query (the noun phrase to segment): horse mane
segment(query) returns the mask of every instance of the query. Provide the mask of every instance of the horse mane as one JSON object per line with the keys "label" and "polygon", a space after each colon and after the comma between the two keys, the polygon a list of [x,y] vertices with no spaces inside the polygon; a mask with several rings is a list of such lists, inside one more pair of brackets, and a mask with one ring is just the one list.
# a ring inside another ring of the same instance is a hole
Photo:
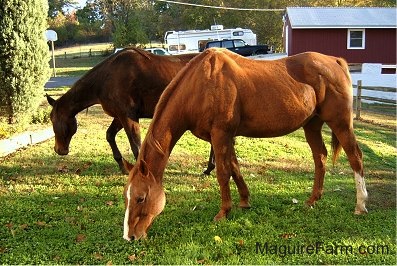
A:
{"label": "horse mane", "polygon": [[[156,150],[162,155],[165,156],[166,154],[165,150],[162,147],[158,140],[154,137],[153,132],[152,130],[149,130],[146,136],[145,140],[146,144],[152,147]],[[143,154],[144,152],[141,151],[139,154]],[[144,147],[144,145],[141,146]],[[142,151],[144,149],[143,147]]]}

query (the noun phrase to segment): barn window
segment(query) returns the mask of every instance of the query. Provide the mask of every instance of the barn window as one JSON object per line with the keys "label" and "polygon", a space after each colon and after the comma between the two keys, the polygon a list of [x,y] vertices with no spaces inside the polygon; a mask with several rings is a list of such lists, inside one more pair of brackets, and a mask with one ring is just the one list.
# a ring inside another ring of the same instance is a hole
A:
{"label": "barn window", "polygon": [[350,49],[365,49],[365,30],[363,29],[349,29],[348,32],[347,48]]}

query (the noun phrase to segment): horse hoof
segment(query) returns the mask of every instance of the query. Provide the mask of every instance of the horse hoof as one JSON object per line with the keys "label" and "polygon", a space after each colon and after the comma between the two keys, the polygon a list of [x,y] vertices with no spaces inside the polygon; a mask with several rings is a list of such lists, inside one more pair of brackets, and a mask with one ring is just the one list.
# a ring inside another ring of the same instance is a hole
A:
{"label": "horse hoof", "polygon": [[245,203],[240,203],[239,206],[240,208],[245,209],[250,209],[251,207],[251,205],[247,202],[243,202]]}
{"label": "horse hoof", "polygon": [[355,209],[354,214],[357,215],[363,215],[368,213],[368,211],[364,206],[363,210],[361,207],[360,209],[358,208]]}
{"label": "horse hoof", "polygon": [[216,215],[213,220],[215,221],[213,222],[217,222],[225,219],[227,218],[225,216],[221,217],[218,217],[218,215]]}
{"label": "horse hoof", "polygon": [[223,211],[222,210],[214,217],[214,221],[216,222],[221,220],[226,219],[227,214]]}
{"label": "horse hoof", "polygon": [[316,200],[308,199],[305,203],[306,206],[312,208],[313,208],[316,202]]}
{"label": "horse hoof", "polygon": [[212,170],[207,169],[208,170],[206,170],[202,173],[208,176],[209,175],[210,175]]}

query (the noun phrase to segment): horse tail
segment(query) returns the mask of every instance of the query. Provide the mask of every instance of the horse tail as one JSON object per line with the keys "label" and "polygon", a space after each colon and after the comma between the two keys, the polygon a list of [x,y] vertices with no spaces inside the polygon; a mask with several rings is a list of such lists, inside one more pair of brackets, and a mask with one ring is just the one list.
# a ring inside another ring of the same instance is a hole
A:
{"label": "horse tail", "polygon": [[332,133],[331,147],[332,149],[332,161],[334,166],[335,164],[335,163],[338,158],[342,147],[338,139],[334,133],[333,131]]}
{"label": "horse tail", "polygon": [[[352,82],[349,70],[349,67],[345,59],[341,58],[336,58],[336,62],[341,68],[348,82],[348,83],[344,89],[351,90],[352,90]],[[332,153],[332,161],[334,165],[339,156],[342,147],[338,139],[334,133],[333,131],[332,134],[332,139],[331,143]]]}

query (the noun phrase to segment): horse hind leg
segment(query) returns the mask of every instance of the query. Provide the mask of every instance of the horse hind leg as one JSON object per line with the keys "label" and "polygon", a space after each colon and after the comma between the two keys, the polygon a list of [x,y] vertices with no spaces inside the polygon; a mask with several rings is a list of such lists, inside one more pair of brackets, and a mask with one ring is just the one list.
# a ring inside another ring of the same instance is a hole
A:
{"label": "horse hind leg", "polygon": [[128,174],[128,170],[125,167],[123,163],[122,156],[115,140],[117,134],[123,127],[118,119],[114,118],[106,132],[106,138],[111,148],[114,160],[118,163],[120,169],[123,173],[124,174]]}
{"label": "horse hind leg", "polygon": [[207,168],[203,173],[206,175],[210,175],[211,171],[215,169],[215,160],[214,151],[212,145],[211,146],[208,162],[207,167]]}
{"label": "horse hind leg", "polygon": [[340,120],[337,124],[329,123],[329,125],[334,135],[333,141],[340,142],[332,145],[336,147],[340,144],[345,152],[348,158],[351,167],[354,172],[355,183],[356,189],[356,201],[355,214],[364,214],[368,212],[366,208],[366,203],[368,196],[364,179],[363,168],[362,153],[357,143],[355,135],[353,131],[353,127],[349,124],[341,125]]}
{"label": "horse hind leg", "polygon": [[303,127],[304,129],[306,139],[311,149],[315,166],[315,170],[314,181],[312,189],[312,193],[310,197],[306,202],[307,205],[312,206],[314,205],[316,201],[320,199],[323,193],[324,176],[326,169],[327,151],[321,134],[321,130],[324,122],[317,117],[315,117],[307,124]]}
{"label": "horse hind leg", "polygon": [[[211,175],[210,174],[215,168],[215,157],[214,152],[212,144],[211,146],[210,153],[208,162],[207,167],[207,168],[203,173],[207,175]],[[235,140],[233,137],[233,145],[235,145]]]}
{"label": "horse hind leg", "polygon": [[212,143],[216,160],[216,175],[218,183],[220,188],[221,200],[221,206],[220,210],[213,220],[217,221],[226,218],[232,207],[232,202],[230,190],[230,178],[232,175],[232,165],[231,160],[233,152],[233,142],[232,137],[222,130],[217,129],[213,129],[211,133],[212,137]]}

